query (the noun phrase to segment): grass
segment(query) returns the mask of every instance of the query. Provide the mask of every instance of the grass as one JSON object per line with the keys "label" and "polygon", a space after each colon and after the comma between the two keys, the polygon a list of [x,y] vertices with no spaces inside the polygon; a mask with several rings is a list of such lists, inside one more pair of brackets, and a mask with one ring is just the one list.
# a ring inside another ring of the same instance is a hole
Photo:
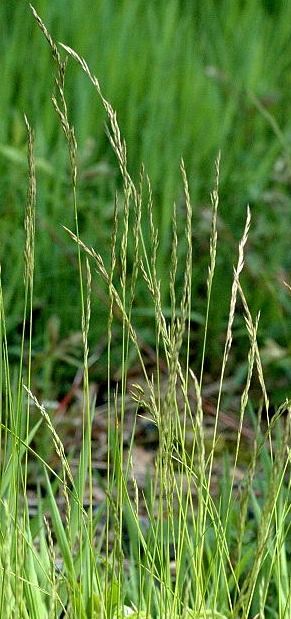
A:
{"label": "grass", "polygon": [[[213,294],[219,299],[211,315],[206,364],[210,381],[217,381],[219,376],[220,334],[227,327],[228,296],[220,294],[221,289],[228,290],[232,271],[232,255],[239,239],[243,211],[247,202],[251,205],[254,224],[244,275],[244,284],[253,313],[263,309],[259,334],[272,401],[276,405],[287,396],[290,379],[290,346],[288,335],[290,316],[290,296],[281,281],[288,279],[290,206],[289,187],[290,151],[288,105],[289,98],[290,4],[249,0],[242,5],[231,1],[195,3],[173,0],[122,2],[103,0],[97,3],[62,0],[56,3],[39,0],[36,7],[57,40],[65,41],[89,60],[107,96],[119,112],[119,121],[128,146],[128,167],[136,184],[141,160],[152,181],[155,225],[159,224],[158,270],[162,282],[161,291],[165,311],[170,314],[170,300],[166,283],[171,240],[172,203],[177,202],[177,226],[181,235],[184,224],[184,200],[179,168],[180,156],[187,162],[193,208],[193,270],[192,295],[197,299],[192,317],[191,348],[202,350],[204,334],[204,292],[209,226],[208,207],[205,203],[212,171],[211,164],[220,148],[222,152],[220,189],[221,199],[218,225],[220,240]],[[75,257],[70,244],[61,231],[60,225],[73,226],[73,216],[68,197],[69,177],[64,142],[48,95],[48,80],[53,87],[51,57],[32,21],[28,3],[12,1],[1,5],[3,80],[0,96],[1,115],[0,138],[3,208],[1,240],[1,261],[9,251],[13,268],[6,266],[3,276],[6,288],[7,332],[15,350],[15,364],[21,333],[21,295],[18,284],[23,272],[18,247],[23,242],[22,209],[25,193],[25,132],[22,120],[24,111],[29,112],[31,125],[35,126],[39,199],[38,214],[37,270],[35,274],[34,325],[35,379],[42,385],[42,356],[47,359],[45,375],[47,397],[54,399],[65,393],[73,379],[76,364],[81,363],[81,353],[67,340],[79,329],[78,312],[72,312],[66,299],[79,297],[75,275]],[[91,92],[85,76],[70,62],[67,73],[67,95],[71,121],[77,131],[79,178],[79,221],[83,240],[90,245],[109,248],[115,189],[122,192],[122,185],[103,128],[106,117],[103,107],[91,105]],[[147,343],[154,344],[151,326],[154,312],[147,305],[147,291],[140,283],[134,312],[139,314],[139,334]],[[246,340],[242,337],[233,350],[238,382],[241,387],[247,346]],[[94,305],[90,343],[99,342],[102,337],[99,315]],[[122,343],[118,334],[112,362],[118,372]],[[179,247],[179,261],[186,257],[182,242]],[[237,333],[243,332],[243,322],[238,319]],[[107,383],[105,373],[100,373],[99,382]],[[96,213],[101,226],[95,225]]]}
{"label": "grass", "polygon": [[[259,315],[252,316],[241,282],[251,217],[247,210],[228,301],[229,308],[214,419],[210,442],[206,430],[204,386],[213,292],[218,253],[219,183],[220,159],[216,163],[216,182],[212,193],[210,251],[200,369],[196,374],[191,367],[192,289],[193,248],[192,239],[193,214],[186,169],[183,159],[180,166],[185,208],[185,231],[180,238],[176,208],[172,213],[172,245],[167,277],[170,313],[164,311],[158,263],[159,232],[155,222],[152,186],[142,167],[137,184],[129,172],[126,147],[113,109],[84,59],[68,46],[62,46],[89,79],[106,114],[109,141],[119,167],[122,182],[116,194],[109,260],[82,239],[79,218],[79,180],[78,145],[68,111],[65,92],[66,60],[34,8],[32,12],[49,45],[56,68],[56,83],[53,104],[67,143],[70,175],[73,229],[65,228],[76,255],[75,277],[79,280],[78,304],[83,346],[82,441],[76,464],[56,431],[53,417],[33,391],[34,276],[37,235],[36,163],[33,131],[25,118],[28,146],[28,185],[25,221],[24,266],[24,304],[18,372],[13,374],[7,337],[5,295],[1,288],[1,477],[0,494],[1,574],[0,607],[2,617],[47,618],[121,618],[125,617],[170,618],[289,618],[291,607],[290,566],[290,401],[283,401],[272,418],[258,343]],[[92,456],[96,399],[91,396],[89,378],[91,314],[94,306],[93,282],[102,280],[107,297],[107,319],[102,328],[107,334],[107,472],[104,480],[94,475]],[[240,396],[234,454],[224,455],[220,479],[215,480],[223,405],[239,304],[243,312],[248,344],[245,381]],[[136,430],[140,416],[151,419],[157,430],[158,445],[153,472],[141,489],[134,468]],[[155,364],[149,371],[133,312],[141,280],[149,298],[155,334]],[[120,380],[112,385],[112,359],[114,352],[114,328],[116,321],[122,326]],[[51,467],[49,458],[40,456],[38,435],[46,424],[46,444],[52,443],[58,463]],[[243,434],[247,415],[253,419],[252,447],[242,468]],[[32,515],[29,491],[31,471],[37,472],[37,511]],[[129,375],[132,358],[138,359],[138,379],[133,382]],[[249,392],[256,376],[261,396],[254,403]],[[104,489],[104,501],[96,499],[96,485]],[[179,252],[180,244],[185,246],[183,267]],[[134,408],[128,406],[129,392]]]}

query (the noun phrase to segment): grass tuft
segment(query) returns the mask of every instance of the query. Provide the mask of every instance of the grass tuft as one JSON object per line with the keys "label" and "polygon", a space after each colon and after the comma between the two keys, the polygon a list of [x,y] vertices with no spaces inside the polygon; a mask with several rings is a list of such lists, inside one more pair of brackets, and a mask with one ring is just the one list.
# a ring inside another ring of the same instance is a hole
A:
{"label": "grass tuft", "polygon": [[[30,9],[49,45],[56,67],[54,108],[67,141],[74,229],[65,228],[75,249],[79,288],[80,328],[83,346],[83,386],[79,412],[81,419],[81,449],[77,461],[67,452],[49,411],[39,400],[32,389],[32,348],[36,186],[33,131],[25,117],[28,139],[28,195],[25,215],[24,286],[24,308],[18,374],[13,380],[6,330],[5,297],[1,287],[1,383],[0,568],[0,609],[2,617],[120,619],[128,616],[146,619],[236,619],[265,618],[288,619],[291,613],[290,554],[290,401],[284,401],[271,418],[258,342],[259,314],[253,319],[241,281],[251,220],[249,207],[234,269],[218,390],[214,410],[214,422],[209,430],[205,390],[205,362],[213,300],[212,291],[217,259],[220,154],[216,162],[216,179],[212,199],[212,219],[203,342],[199,356],[201,367],[198,377],[191,367],[193,240],[192,204],[184,160],[180,166],[185,208],[185,234],[180,238],[175,205],[172,214],[172,248],[167,277],[171,305],[169,314],[164,307],[159,270],[159,231],[154,219],[154,199],[150,182],[143,167],[136,184],[128,170],[127,150],[114,109],[104,96],[99,83],[83,58],[67,45],[60,46],[88,77],[107,116],[109,141],[116,157],[122,179],[122,190],[116,193],[109,262],[80,236],[78,190],[79,185],[78,146],[66,98],[65,75],[68,59],[63,60],[59,48],[34,8]],[[93,285],[96,274],[106,288],[108,314],[104,329],[107,338],[106,473],[102,480],[93,470],[94,434],[91,429],[96,419],[96,398],[92,395],[89,382],[91,312],[94,302]],[[226,374],[231,355],[239,301],[249,342],[244,386],[241,390],[234,449],[221,448]],[[145,284],[152,307],[155,336],[154,363],[149,367],[133,312],[140,282]],[[142,417],[154,425],[158,444],[152,468],[146,473],[146,481],[141,485],[135,461],[138,426]],[[38,453],[40,428],[45,424],[59,462],[52,465]],[[113,385],[112,364],[115,321],[122,324],[120,376]],[[29,482],[32,469],[37,470],[37,500],[34,514],[31,509]],[[182,286],[177,286],[180,244],[185,247]],[[256,371],[260,386],[260,398],[253,402],[249,391]],[[246,418],[254,420],[246,455],[243,441]],[[130,373],[133,359],[139,369],[133,383]],[[42,416],[33,426],[35,408]]]}

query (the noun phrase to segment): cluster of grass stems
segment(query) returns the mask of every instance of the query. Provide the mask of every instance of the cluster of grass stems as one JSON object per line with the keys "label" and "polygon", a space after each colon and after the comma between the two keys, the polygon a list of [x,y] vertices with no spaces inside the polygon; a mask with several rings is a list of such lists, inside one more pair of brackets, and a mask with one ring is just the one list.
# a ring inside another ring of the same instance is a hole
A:
{"label": "cluster of grass stems", "polygon": [[[128,166],[134,179],[138,177],[141,160],[151,179],[159,231],[158,266],[167,273],[173,201],[177,204],[177,227],[180,236],[183,228],[183,199],[179,169],[180,155],[187,163],[193,214],[193,270],[192,291],[195,298],[193,317],[193,336],[198,347],[202,347],[204,306],[203,295],[207,262],[208,208],[204,205],[218,144],[224,154],[220,177],[219,246],[213,292],[229,287],[232,269],[232,256],[236,250],[244,205],[251,203],[254,222],[244,270],[244,289],[254,313],[263,307],[260,323],[260,343],[270,400],[279,404],[287,395],[291,378],[288,328],[291,312],[291,298],[280,282],[289,269],[290,185],[290,154],[289,77],[291,3],[274,0],[209,0],[202,2],[183,0],[118,0],[81,0],[37,0],[36,8],[57,41],[65,41],[89,60],[117,114],[128,148]],[[52,79],[50,52],[34,25],[28,2],[0,2],[0,58],[2,81],[0,92],[0,189],[3,207],[0,234],[0,262],[10,253],[3,276],[7,313],[6,327],[11,346],[19,344],[18,334],[21,327],[22,290],[19,286],[23,268],[19,246],[23,241],[22,210],[26,189],[26,138],[22,112],[27,112],[35,131],[38,196],[35,290],[35,309],[40,315],[34,326],[35,341],[46,350],[46,369],[42,367],[47,398],[55,399],[68,375],[68,365],[51,381],[55,366],[55,357],[50,348],[50,328],[54,315],[61,321],[60,338],[55,338],[54,352],[62,353],[62,342],[79,330],[78,312],[71,312],[68,304],[63,302],[63,290],[78,297],[78,283],[74,269],[67,268],[68,261],[77,262],[70,241],[56,225],[60,222],[72,228],[66,149],[48,93]],[[83,72],[72,61],[66,74],[66,99],[78,140],[78,208],[81,234],[88,244],[104,248],[109,241],[114,189],[119,186],[114,157],[102,128],[106,113],[102,105],[92,105],[89,85]],[[219,341],[227,320],[228,295],[222,295],[212,315],[206,356],[208,373],[217,377],[219,370]],[[101,316],[106,321],[106,311],[93,303],[91,335],[97,342],[103,339]],[[235,365],[234,380],[239,376],[247,351],[243,346],[234,346]],[[149,311],[138,286],[138,311],[149,318]],[[34,375],[41,366],[41,354],[33,360]],[[166,286],[161,287],[164,310],[168,299]],[[148,322],[145,318],[139,332],[145,339]],[[120,357],[117,345],[111,358],[113,362]],[[243,321],[236,320],[235,329],[243,329]],[[178,268],[177,284],[181,285],[181,274]],[[94,225],[97,215],[101,225]]]}
{"label": "cluster of grass stems", "polygon": [[[123,187],[123,199],[116,198],[112,236],[110,265],[106,266],[102,256],[80,238],[78,226],[78,185],[77,142],[69,118],[65,95],[65,75],[67,60],[63,61],[57,46],[33,8],[35,18],[50,46],[56,67],[56,84],[53,103],[67,142],[70,165],[75,229],[67,232],[76,244],[79,269],[81,322],[83,335],[84,367],[82,423],[82,445],[77,471],[73,471],[50,415],[33,393],[31,376],[36,186],[33,132],[27,119],[29,184],[25,217],[25,250],[23,331],[18,377],[11,376],[5,322],[5,299],[1,290],[0,304],[1,318],[1,389],[0,616],[39,619],[64,617],[75,618],[120,618],[125,617],[214,619],[264,617],[289,618],[291,611],[288,536],[290,532],[290,483],[288,479],[290,426],[290,402],[284,402],[271,419],[257,339],[259,317],[252,318],[240,281],[250,223],[249,209],[234,271],[211,450],[205,449],[203,398],[204,361],[207,344],[209,312],[216,261],[219,158],[216,163],[216,183],[212,195],[212,217],[204,340],[199,377],[194,374],[189,364],[191,317],[192,236],[192,211],[185,165],[181,161],[186,213],[185,237],[178,240],[175,207],[172,219],[172,250],[169,271],[171,317],[167,319],[163,312],[157,264],[158,234],[154,221],[151,184],[143,169],[136,184],[128,171],[126,146],[121,136],[115,111],[103,95],[98,81],[82,57],[63,44],[66,53],[78,63],[91,82],[107,114],[108,136],[119,166]],[[91,430],[96,402],[90,396],[88,366],[92,267],[108,288],[107,344],[108,348],[108,456],[105,502],[97,505],[93,493],[92,450]],[[249,342],[248,371],[241,397],[236,447],[231,464],[226,465],[218,496],[213,493],[212,482],[219,417],[238,297],[243,308]],[[139,489],[132,464],[136,417],[141,413],[155,422],[158,431],[159,446],[155,462],[155,473],[144,492]],[[156,366],[153,375],[148,375],[132,313],[139,277],[144,281],[153,304],[156,341]],[[252,411],[249,394],[254,371],[258,377],[263,397],[254,421],[254,443],[240,492],[234,489],[245,414]],[[118,389],[113,390],[111,384],[112,326],[117,318],[122,324],[122,374]],[[31,517],[28,496],[28,469],[32,462],[43,472],[45,492],[38,487],[37,515]],[[36,452],[38,432],[44,423],[59,459],[57,472]],[[125,452],[123,442],[127,395],[129,390],[135,405],[129,449]],[[178,299],[175,285],[178,266],[177,251],[180,241],[187,246],[183,289]],[[132,349],[139,360],[142,383],[129,384],[128,373]],[[160,357],[168,365],[166,394],[161,392]],[[33,427],[30,418],[31,408],[39,410],[39,420]],[[186,438],[189,426],[194,437],[190,450]],[[148,227],[150,244],[145,243],[144,227]],[[262,430],[261,419],[262,409],[268,420]],[[57,497],[62,495],[65,508],[61,508]],[[89,507],[85,509],[85,496],[89,498]],[[125,529],[128,534],[127,544],[123,540]]]}

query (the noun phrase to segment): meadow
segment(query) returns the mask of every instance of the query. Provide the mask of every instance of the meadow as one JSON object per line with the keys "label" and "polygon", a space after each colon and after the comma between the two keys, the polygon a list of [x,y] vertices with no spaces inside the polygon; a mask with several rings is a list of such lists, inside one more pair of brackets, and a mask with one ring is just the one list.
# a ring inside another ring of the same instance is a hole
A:
{"label": "meadow", "polygon": [[289,618],[291,610],[290,559],[290,308],[288,232],[290,193],[290,157],[288,131],[289,2],[177,2],[70,2],[48,3],[43,0],[34,9],[25,2],[0,5],[4,60],[0,136],[2,212],[1,243],[1,354],[0,615],[4,617],[189,618]]}

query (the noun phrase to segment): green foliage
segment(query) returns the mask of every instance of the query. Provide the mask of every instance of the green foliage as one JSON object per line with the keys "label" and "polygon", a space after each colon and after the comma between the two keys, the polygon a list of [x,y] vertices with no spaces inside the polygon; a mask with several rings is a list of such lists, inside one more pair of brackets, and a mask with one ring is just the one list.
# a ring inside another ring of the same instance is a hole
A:
{"label": "green foliage", "polygon": [[[180,232],[183,227],[183,191],[179,176],[179,162],[182,155],[190,172],[191,198],[194,206],[193,247],[193,294],[196,300],[191,347],[200,349],[203,338],[204,285],[207,266],[208,210],[206,206],[211,172],[210,163],[221,149],[222,155],[220,191],[221,199],[218,229],[221,240],[214,289],[216,303],[211,315],[211,335],[207,350],[207,365],[211,378],[217,378],[221,351],[219,335],[227,323],[227,296],[220,291],[227,290],[241,225],[241,213],[247,203],[251,204],[254,224],[244,277],[245,285],[253,312],[263,309],[259,338],[265,352],[265,362],[275,403],[285,397],[290,379],[290,346],[287,326],[290,319],[290,299],[282,283],[287,277],[289,267],[290,185],[290,121],[288,113],[291,4],[285,3],[211,1],[200,3],[174,0],[122,2],[78,0],[38,1],[36,7],[56,39],[74,47],[89,61],[91,70],[97,74],[104,93],[118,111],[120,125],[128,146],[128,165],[134,179],[138,178],[141,162],[152,180],[155,219],[160,222],[158,268],[165,310],[170,310],[166,283],[170,243],[170,227],[173,200],[177,205],[177,219]],[[34,26],[28,3],[13,1],[0,6],[2,69],[0,143],[2,214],[0,260],[9,253],[11,262],[2,270],[6,287],[7,329],[17,357],[17,341],[21,325],[21,258],[18,249],[22,241],[22,208],[25,192],[25,134],[22,117],[25,109],[36,132],[36,162],[39,196],[37,258],[34,305],[35,321],[34,345],[37,365],[39,356],[46,355],[45,381],[49,379],[53,398],[70,383],[80,358],[78,350],[70,357],[63,352],[63,341],[78,329],[78,289],[74,274],[76,255],[60,226],[73,226],[73,215],[69,205],[69,175],[64,144],[48,94],[54,88],[51,56]],[[71,125],[76,127],[79,174],[78,194],[80,231],[85,242],[96,247],[109,247],[115,188],[121,189],[121,180],[103,129],[106,117],[101,105],[92,105],[92,92],[85,78],[73,63],[69,62],[65,87]],[[154,343],[145,288],[140,283],[137,298],[141,337]],[[99,342],[102,335],[100,324],[105,321],[104,292],[98,291],[101,301],[97,313],[93,307],[92,342]],[[54,320],[59,320],[62,338],[48,347],[46,337]],[[237,367],[247,354],[244,338],[233,352]],[[184,249],[181,243],[178,260],[183,260]],[[119,351],[112,361],[117,371]],[[59,358],[68,362],[60,369]],[[192,358],[197,370],[200,360]],[[39,384],[44,379],[39,369]],[[237,331],[243,326],[238,318]]]}

